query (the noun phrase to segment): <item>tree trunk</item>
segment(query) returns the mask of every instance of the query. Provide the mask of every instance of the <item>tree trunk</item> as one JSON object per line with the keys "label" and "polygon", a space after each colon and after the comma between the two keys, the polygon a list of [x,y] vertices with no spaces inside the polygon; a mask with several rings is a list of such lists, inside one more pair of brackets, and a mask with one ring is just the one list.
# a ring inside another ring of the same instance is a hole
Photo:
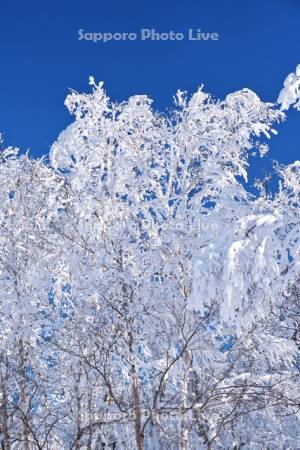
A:
{"label": "tree trunk", "polygon": [[132,388],[132,393],[134,402],[135,414],[135,430],[137,449],[140,450],[144,450],[144,446],[142,432],[141,417],[142,419],[141,410],[140,395],[139,386],[139,382],[138,377],[136,373],[135,366],[133,366],[132,371],[133,369],[132,377],[133,375]]}
{"label": "tree trunk", "polygon": [[142,422],[141,405],[140,394],[139,385],[139,381],[134,367],[133,379],[132,384],[132,394],[134,403],[135,421],[135,431],[136,443],[138,450],[144,450],[144,445],[142,433],[142,425],[141,420]]}
{"label": "tree trunk", "polygon": [[132,363],[131,367],[132,387],[132,396],[134,404],[135,420],[135,431],[137,450],[144,450],[144,441],[142,431],[142,427],[141,420],[142,422],[141,402],[139,384],[139,380],[138,375],[136,370],[134,348],[134,340],[132,331],[130,329],[129,334],[129,346],[131,355]]}
{"label": "tree trunk", "polygon": [[[75,390],[76,410],[76,419],[77,435],[79,436],[81,429],[81,403],[80,388],[81,370],[79,370],[79,372],[75,380],[75,387],[74,392]],[[80,440],[76,440],[75,450],[80,450],[81,444],[80,445]]]}
{"label": "tree trunk", "polygon": [[[93,423],[92,422],[93,417],[92,410],[92,393],[90,390],[87,395],[88,395],[88,412],[89,424]],[[93,432],[91,426],[88,433],[88,437],[87,450],[92,450],[92,438]]]}
{"label": "tree trunk", "polygon": [[5,383],[1,375],[1,381],[2,401],[1,407],[2,423],[2,430],[4,439],[3,442],[3,449],[6,450],[11,450],[10,442],[9,427],[8,422],[7,401],[7,395]]}
{"label": "tree trunk", "polygon": [[188,350],[186,350],[183,356],[183,374],[182,385],[181,408],[181,414],[180,447],[179,445],[180,450],[188,450],[188,436],[189,432],[188,427],[186,416],[187,401],[188,389],[188,376],[190,365],[190,354]]}
{"label": "tree trunk", "polygon": [[20,388],[20,397],[21,407],[23,414],[22,421],[23,419],[23,442],[24,450],[30,450],[29,441],[29,430],[27,422],[26,399],[26,382],[25,365],[25,361],[24,348],[22,338],[19,341],[19,366]]}

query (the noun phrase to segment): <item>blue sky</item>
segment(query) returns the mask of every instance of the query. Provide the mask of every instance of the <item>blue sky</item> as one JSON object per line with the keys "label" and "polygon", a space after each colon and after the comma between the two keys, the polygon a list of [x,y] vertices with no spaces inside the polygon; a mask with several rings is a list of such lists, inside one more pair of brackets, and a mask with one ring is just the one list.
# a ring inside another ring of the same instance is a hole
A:
{"label": "blue sky", "polygon": [[[111,0],[101,1],[53,0],[47,3],[40,1],[2,0],[0,8],[1,25],[0,30],[1,71],[0,76],[0,129],[4,136],[6,144],[19,146],[24,151],[29,148],[34,156],[45,154],[59,133],[71,120],[63,104],[69,87],[80,91],[89,89],[87,76],[92,75],[98,80],[103,80],[110,98],[122,101],[132,94],[147,94],[152,97],[156,108],[163,109],[171,106],[173,93],[179,88],[193,92],[201,83],[215,97],[222,98],[232,91],[247,87],[253,90],[265,101],[275,101],[285,77],[300,61],[300,0],[180,0]],[[94,32],[139,32],[141,28],[154,28],[160,32],[176,31],[186,33],[189,28],[220,33],[220,40],[213,42],[170,41],[162,42],[141,40],[104,43],[94,43],[78,40],[78,29]],[[280,127],[280,134],[272,140],[270,156],[284,163],[299,159],[300,113],[291,112],[287,123]],[[257,161],[253,172],[259,172],[265,163]]]}

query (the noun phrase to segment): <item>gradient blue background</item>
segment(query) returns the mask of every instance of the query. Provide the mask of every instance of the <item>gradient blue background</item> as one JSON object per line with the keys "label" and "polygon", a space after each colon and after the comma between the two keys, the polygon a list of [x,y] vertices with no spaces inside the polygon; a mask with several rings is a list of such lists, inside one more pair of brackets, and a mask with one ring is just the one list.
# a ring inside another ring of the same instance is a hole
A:
{"label": "gradient blue background", "polygon": [[[48,3],[40,1],[2,0],[0,8],[1,25],[0,30],[0,131],[4,134],[5,144],[19,146],[23,152],[29,148],[34,156],[45,154],[61,130],[72,120],[63,104],[69,87],[80,91],[89,90],[88,77],[91,73],[98,80],[103,80],[110,97],[115,100],[123,100],[133,94],[149,94],[154,100],[155,108],[163,109],[171,106],[174,93],[178,88],[193,92],[201,83],[215,97],[221,98],[235,90],[248,87],[255,91],[264,101],[275,101],[282,86],[283,79],[300,61],[300,0],[164,0],[114,0],[64,1],[53,0]],[[154,28],[158,31],[165,32],[172,30],[185,33],[188,28],[199,28],[208,32],[219,32],[222,40],[214,42],[191,42],[187,40],[170,42],[128,42],[93,43],[78,40],[78,32],[81,28],[95,32],[138,32],[142,28]],[[289,115],[288,122],[280,127],[280,135],[272,139],[270,156],[284,163],[299,159],[300,114],[293,111]],[[269,165],[267,161],[256,160],[251,175],[256,175]]]}

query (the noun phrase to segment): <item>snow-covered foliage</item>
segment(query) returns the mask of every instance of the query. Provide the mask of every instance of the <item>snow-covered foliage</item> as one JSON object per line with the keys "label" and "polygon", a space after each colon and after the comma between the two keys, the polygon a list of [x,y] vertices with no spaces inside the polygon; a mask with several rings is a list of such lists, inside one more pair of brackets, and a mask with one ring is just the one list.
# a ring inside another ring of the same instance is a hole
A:
{"label": "snow-covered foliage", "polygon": [[284,86],[280,93],[277,101],[281,106],[281,110],[288,110],[292,104],[295,107],[293,108],[300,109],[300,63],[296,69],[295,73],[290,73],[287,77],[284,82]]}
{"label": "snow-covered foliage", "polygon": [[[201,88],[189,98],[185,92],[177,91],[174,111],[168,115],[155,112],[148,96],[135,96],[120,104],[111,102],[101,84],[90,77],[91,94],[70,93],[65,104],[75,119],[52,145],[49,161],[31,159],[11,148],[1,150],[0,173],[0,316],[1,330],[0,355],[1,445],[4,450],[60,449],[114,450],[271,449],[299,449],[299,396],[300,228],[300,163],[273,167],[280,179],[278,193],[268,194],[261,180],[259,196],[246,189],[250,156],[264,156],[267,149],[266,140],[276,133],[276,125],[286,117],[277,105],[262,102],[250,89],[242,89],[217,102]],[[284,110],[297,99],[299,86],[297,73],[288,79],[278,101]]]}

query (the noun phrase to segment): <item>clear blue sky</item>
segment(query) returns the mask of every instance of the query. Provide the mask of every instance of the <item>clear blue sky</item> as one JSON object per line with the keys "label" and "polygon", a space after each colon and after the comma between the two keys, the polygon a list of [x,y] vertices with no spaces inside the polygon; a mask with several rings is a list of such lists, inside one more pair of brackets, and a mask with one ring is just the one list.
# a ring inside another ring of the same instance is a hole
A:
{"label": "clear blue sky", "polygon": [[[148,94],[154,99],[156,108],[165,108],[171,105],[173,95],[178,88],[192,92],[202,83],[213,96],[221,98],[232,91],[245,87],[251,88],[264,100],[275,101],[285,76],[300,62],[300,0],[154,0],[150,1],[138,0],[66,0],[38,1],[2,0],[0,8],[1,25],[0,30],[0,130],[4,135],[5,143],[20,146],[23,152],[29,147],[33,155],[37,156],[46,153],[58,134],[71,120],[63,103],[69,87],[79,90],[89,90],[88,77],[91,73],[98,80],[103,80],[109,95],[115,100],[123,100],[133,94]],[[172,30],[185,33],[188,28],[199,28],[208,32],[218,32],[222,38],[218,42],[192,42],[188,40],[168,42],[143,42],[139,40],[131,42],[92,43],[78,40],[78,32],[80,28],[95,32],[138,32],[142,28],[154,28],[158,31],[165,32]],[[280,127],[281,134],[272,140],[271,156],[285,163],[299,158],[300,114],[292,112],[287,124]],[[257,171],[261,166],[262,162],[257,162]]]}

